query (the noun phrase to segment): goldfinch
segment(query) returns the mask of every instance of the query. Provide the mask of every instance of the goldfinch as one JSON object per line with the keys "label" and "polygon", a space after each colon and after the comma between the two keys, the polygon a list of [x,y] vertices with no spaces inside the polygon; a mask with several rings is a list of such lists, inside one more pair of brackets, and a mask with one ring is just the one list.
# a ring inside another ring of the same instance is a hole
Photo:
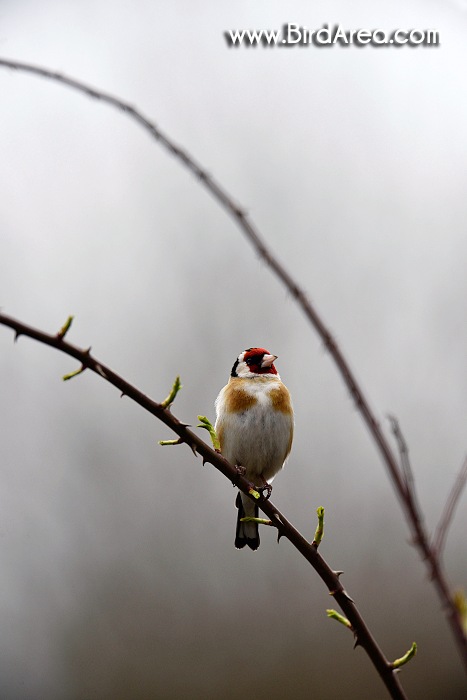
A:
{"label": "goldfinch", "polygon": [[[281,469],[291,449],[294,426],[293,411],[289,391],[282,382],[273,362],[278,358],[263,348],[249,348],[239,355],[233,366],[228,383],[220,392],[215,402],[216,414],[215,428],[222,454],[228,461],[244,470],[245,478],[262,489],[267,488],[270,494],[269,483]],[[235,503],[238,509],[235,545],[238,549],[247,546],[256,551],[260,543],[258,524],[254,522],[240,522],[243,517],[258,517],[258,506],[247,496],[239,492]]]}

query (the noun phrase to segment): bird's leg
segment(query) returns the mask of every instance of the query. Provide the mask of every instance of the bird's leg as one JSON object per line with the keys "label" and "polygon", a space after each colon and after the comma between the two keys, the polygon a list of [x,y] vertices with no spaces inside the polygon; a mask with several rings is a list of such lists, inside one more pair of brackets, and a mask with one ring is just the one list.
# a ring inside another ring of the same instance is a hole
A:
{"label": "bird's leg", "polygon": [[[243,466],[239,464],[235,464],[235,468],[238,477],[244,477],[246,473],[246,468]],[[232,484],[235,488],[237,484],[237,479],[233,479]]]}
{"label": "bird's leg", "polygon": [[262,485],[258,490],[265,499],[267,500],[271,497],[272,491],[272,486],[266,481],[262,475],[260,477],[262,484]]}
{"label": "bird's leg", "polygon": [[[246,479],[249,487],[250,493],[255,494],[254,498],[259,498],[260,495],[264,496],[263,492],[265,488],[264,486],[259,488],[256,484]],[[235,467],[238,477],[245,477],[247,470],[244,466],[235,463]],[[271,487],[262,478],[262,482],[266,484],[266,488],[271,489]],[[237,480],[232,481],[234,488],[237,484]],[[269,496],[266,497],[269,498]]]}
{"label": "bird's leg", "polygon": [[[251,489],[259,492],[264,499],[267,500],[270,498],[272,491],[272,486],[266,481],[262,475],[260,475],[261,485],[259,486],[255,485],[253,482],[249,482]],[[238,476],[244,477],[246,473],[246,469],[243,465],[236,464],[235,466]],[[235,486],[235,482],[233,485]]]}

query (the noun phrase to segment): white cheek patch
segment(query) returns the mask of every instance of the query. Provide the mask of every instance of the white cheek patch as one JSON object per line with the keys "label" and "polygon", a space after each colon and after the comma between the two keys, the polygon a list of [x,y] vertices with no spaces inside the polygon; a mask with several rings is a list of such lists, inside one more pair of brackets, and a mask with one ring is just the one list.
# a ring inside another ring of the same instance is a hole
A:
{"label": "white cheek patch", "polygon": [[252,373],[251,373],[249,368],[247,364],[241,358],[243,357],[244,353],[239,357],[239,363],[236,370],[238,378],[239,377],[251,377],[256,376]]}

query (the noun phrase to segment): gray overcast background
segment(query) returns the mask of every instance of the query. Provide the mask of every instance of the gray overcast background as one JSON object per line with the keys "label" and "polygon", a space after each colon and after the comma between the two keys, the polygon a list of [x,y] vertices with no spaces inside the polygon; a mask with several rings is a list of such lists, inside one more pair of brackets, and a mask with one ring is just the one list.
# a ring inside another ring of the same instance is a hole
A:
{"label": "gray overcast background", "polygon": [[[409,443],[421,503],[430,529],[434,528],[466,451],[467,383],[466,179],[467,125],[467,4],[426,0],[418,2],[252,2],[81,0],[77,2],[2,0],[0,7],[0,55],[40,64],[83,80],[133,103],[205,166],[249,212],[269,244],[307,292],[341,344],[382,423],[388,411],[398,415]],[[177,373],[184,383],[173,412],[191,424],[199,412],[214,417],[213,402],[240,350],[259,343],[280,356],[277,365],[294,398],[297,434],[289,464],[274,484],[274,502],[311,539],[318,505],[326,507],[326,533],[321,552],[333,567],[345,570],[344,582],[389,657],[397,658],[416,640],[420,653],[400,677],[411,699],[464,698],[464,676],[440,606],[414,549],[381,461],[324,348],[295,305],[230,220],[196,180],[123,114],[54,83],[2,69],[0,73],[0,299],[4,312],[55,333],[71,312],[76,318],[69,337],[156,399],[163,399]],[[322,582],[287,543],[265,529],[258,553],[234,550],[235,493],[228,482],[184,448],[159,448],[157,440],[171,437],[167,429],[90,372],[66,384],[60,377],[78,366],[70,359],[23,337],[15,346],[11,330],[0,328],[1,417],[0,552],[0,697],[10,700],[286,698],[386,698],[385,690],[363,651],[352,649],[352,636],[325,615],[332,603]],[[286,21],[310,27],[339,23],[345,28],[438,29],[440,48],[228,49],[222,33],[229,28],[278,28]],[[465,493],[448,538],[445,560],[452,586],[467,586]]]}

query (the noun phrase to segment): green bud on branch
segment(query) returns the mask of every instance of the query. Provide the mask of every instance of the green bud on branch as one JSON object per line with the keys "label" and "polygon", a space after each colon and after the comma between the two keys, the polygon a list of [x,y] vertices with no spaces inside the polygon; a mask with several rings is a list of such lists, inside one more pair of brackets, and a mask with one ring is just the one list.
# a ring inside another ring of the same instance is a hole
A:
{"label": "green bud on branch", "polygon": [[454,603],[456,608],[459,613],[462,624],[464,631],[467,636],[467,599],[462,589],[460,589],[454,592],[453,597]]}
{"label": "green bud on branch", "polygon": [[409,650],[405,655],[400,658],[395,660],[392,664],[393,669],[398,669],[404,665],[414,657],[417,651],[417,644],[414,642]]}
{"label": "green bud on branch", "polygon": [[247,516],[240,519],[241,522],[253,522],[264,525],[273,526],[273,524],[271,520],[249,516]]}
{"label": "green bud on branch", "polygon": [[214,427],[206,416],[198,415],[198,419],[201,423],[196,427],[206,429],[209,433],[213,447],[216,451],[220,452],[220,443],[216,433]]}
{"label": "green bud on branch", "polygon": [[63,339],[71,326],[74,316],[70,315],[62,327],[57,334],[58,339]]}
{"label": "green bud on branch", "polygon": [[315,532],[313,544],[317,549],[320,544],[324,535],[324,511],[325,513],[324,507],[318,507],[316,512],[318,517],[318,524]]}
{"label": "green bud on branch", "polygon": [[83,364],[80,368],[74,371],[67,374],[62,377],[63,381],[67,381],[78,375],[82,373],[86,368]]}
{"label": "green bud on branch", "polygon": [[173,384],[171,391],[164,401],[161,402],[162,408],[166,409],[172,404],[176,397],[182,386],[179,375],[177,376]]}
{"label": "green bud on branch", "polygon": [[334,619],[342,624],[349,629],[352,630],[352,626],[349,620],[345,617],[333,609],[327,609],[326,612],[328,617]]}

